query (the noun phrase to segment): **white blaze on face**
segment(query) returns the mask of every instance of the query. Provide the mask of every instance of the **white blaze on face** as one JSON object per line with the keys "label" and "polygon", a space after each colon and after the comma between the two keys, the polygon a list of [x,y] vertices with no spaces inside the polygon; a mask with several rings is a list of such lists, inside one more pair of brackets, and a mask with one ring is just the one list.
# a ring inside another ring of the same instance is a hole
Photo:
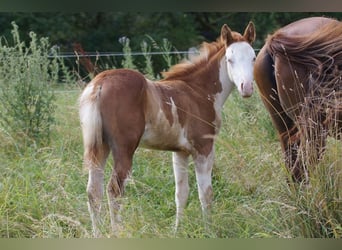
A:
{"label": "white blaze on face", "polygon": [[255,58],[255,53],[252,47],[246,42],[235,42],[230,45],[226,50],[226,55],[225,53],[226,58],[228,74],[230,79],[236,86],[238,90],[243,97],[250,97],[253,92],[253,69]]}

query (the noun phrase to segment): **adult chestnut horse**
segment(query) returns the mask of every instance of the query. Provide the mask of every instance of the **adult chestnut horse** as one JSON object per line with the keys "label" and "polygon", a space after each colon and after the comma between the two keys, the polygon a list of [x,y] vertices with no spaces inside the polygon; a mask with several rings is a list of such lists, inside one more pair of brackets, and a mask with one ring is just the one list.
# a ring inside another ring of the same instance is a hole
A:
{"label": "adult chestnut horse", "polygon": [[266,42],[257,57],[254,70],[254,77],[266,108],[269,112],[275,127],[278,132],[285,159],[285,163],[294,181],[299,182],[308,180],[308,167],[318,161],[323,153],[328,133],[334,132],[334,137],[339,138],[342,131],[342,49],[342,23],[336,20],[322,17],[312,17],[303,19],[290,24],[278,30],[267,38]]}
{"label": "adult chestnut horse", "polygon": [[173,165],[176,188],[175,194],[176,204],[176,227],[177,227],[188,197],[189,190],[187,169],[189,156],[194,160],[198,187],[199,197],[204,215],[209,210],[212,199],[212,189],[211,176],[214,159],[214,140],[219,131],[221,122],[221,111],[225,101],[235,85],[243,97],[251,97],[253,90],[253,68],[255,57],[255,53],[251,46],[255,38],[255,29],[253,23],[249,23],[245,30],[243,35],[233,31],[226,25],[222,26],[220,37],[215,42],[203,44],[199,56],[174,66],[170,71],[165,73],[163,80],[154,82],[145,78],[141,73],[126,69],[117,69],[105,71],[99,74],[90,82],[81,95],[80,100],[80,118],[82,127],[84,146],[84,162],[89,171],[89,177],[87,189],[89,200],[88,204],[95,236],[100,234],[98,226],[103,195],[104,167],[108,155],[111,151],[115,161],[107,190],[110,210],[111,225],[114,233],[117,229],[119,205],[117,199],[124,191],[124,182],[131,170],[133,154],[139,145],[153,149],[173,151]]}

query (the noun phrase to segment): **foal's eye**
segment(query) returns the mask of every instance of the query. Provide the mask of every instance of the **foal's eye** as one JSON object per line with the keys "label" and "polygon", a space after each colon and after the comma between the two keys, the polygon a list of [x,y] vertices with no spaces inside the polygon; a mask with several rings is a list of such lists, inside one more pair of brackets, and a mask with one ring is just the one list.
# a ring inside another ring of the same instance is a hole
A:
{"label": "foal's eye", "polygon": [[227,59],[227,62],[231,64],[233,63],[233,60],[231,59]]}
{"label": "foal's eye", "polygon": [[253,64],[255,62],[256,58],[255,56],[252,60]]}

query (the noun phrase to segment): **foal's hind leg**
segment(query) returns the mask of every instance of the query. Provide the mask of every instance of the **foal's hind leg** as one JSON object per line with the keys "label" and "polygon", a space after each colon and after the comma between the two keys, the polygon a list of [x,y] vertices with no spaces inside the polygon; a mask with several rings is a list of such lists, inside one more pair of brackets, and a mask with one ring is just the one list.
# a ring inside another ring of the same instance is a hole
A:
{"label": "foal's hind leg", "polygon": [[107,133],[107,137],[110,142],[111,147],[114,160],[114,164],[111,176],[107,188],[107,194],[109,206],[112,231],[116,235],[118,231],[118,226],[120,221],[119,214],[120,205],[117,198],[124,194],[124,188],[125,181],[132,169],[132,162],[134,153],[138,146],[142,135],[144,131],[144,119],[143,112],[136,111],[138,112],[131,112],[129,118],[127,115],[121,114],[116,115],[115,117],[121,117],[120,124],[114,120],[109,124],[115,124],[115,130],[106,129]]}
{"label": "foal's hind leg", "polygon": [[118,232],[118,226],[121,221],[119,215],[120,205],[117,199],[124,194],[124,189],[125,181],[130,173],[132,168],[132,161],[134,152],[136,147],[130,149],[128,148],[122,148],[113,151],[114,162],[114,166],[110,180],[107,187],[107,192],[110,214],[112,232],[115,234]]}
{"label": "foal's hind leg", "polygon": [[98,227],[100,223],[100,217],[101,207],[103,195],[104,167],[108,154],[109,150],[107,145],[103,145],[95,151],[86,150],[84,157],[84,163],[89,172],[88,182],[87,186],[88,202],[88,209],[91,217],[93,230],[93,234],[96,238],[100,236],[100,232]]}

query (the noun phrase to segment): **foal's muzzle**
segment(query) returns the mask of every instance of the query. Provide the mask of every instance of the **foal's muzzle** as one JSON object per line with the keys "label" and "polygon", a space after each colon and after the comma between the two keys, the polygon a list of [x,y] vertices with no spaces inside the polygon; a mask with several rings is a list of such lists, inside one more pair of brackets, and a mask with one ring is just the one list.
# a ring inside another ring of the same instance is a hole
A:
{"label": "foal's muzzle", "polygon": [[252,83],[244,84],[246,83],[241,83],[240,86],[240,92],[241,96],[245,98],[250,97],[253,93],[253,83],[251,82]]}

